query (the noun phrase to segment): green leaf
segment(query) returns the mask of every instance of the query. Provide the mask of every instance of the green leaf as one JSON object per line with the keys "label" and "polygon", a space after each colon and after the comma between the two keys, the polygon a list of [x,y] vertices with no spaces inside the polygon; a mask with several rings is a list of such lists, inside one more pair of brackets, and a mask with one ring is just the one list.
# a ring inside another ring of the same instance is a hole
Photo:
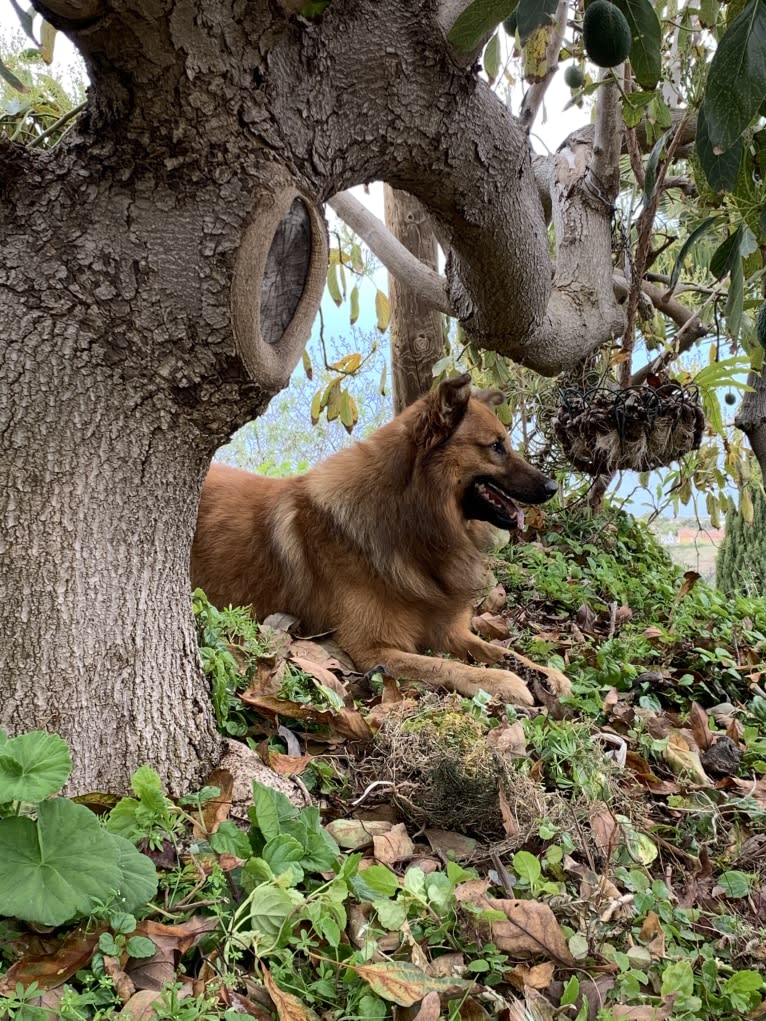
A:
{"label": "green leaf", "polygon": [[131,786],[136,796],[144,806],[149,808],[155,812],[164,812],[168,804],[164,794],[161,780],[157,772],[151,767],[145,764],[135,771],[131,778]]}
{"label": "green leaf", "polygon": [[148,904],[156,894],[158,885],[158,878],[155,865],[148,856],[140,852],[131,841],[119,835],[102,831],[105,837],[109,839],[117,854],[117,861],[121,874],[115,889],[119,906],[126,911],[134,912]]}
{"label": "green leaf", "polygon": [[71,773],[72,763],[67,742],[59,736],[42,731],[33,731],[5,741],[0,747],[0,803],[13,801],[34,802],[42,801],[61,788]]}
{"label": "green leaf", "polygon": [[131,912],[118,911],[114,911],[109,913],[109,923],[113,932],[127,935],[135,930],[137,922],[135,917]]}
{"label": "green leaf", "polygon": [[694,977],[690,961],[682,960],[668,965],[662,974],[661,993],[663,997],[674,993],[679,996],[691,996],[694,986]]}
{"label": "green leaf", "polygon": [[731,268],[728,294],[724,312],[727,322],[727,329],[733,340],[738,337],[743,309],[744,295],[744,276],[742,259],[739,255],[734,261]]}
{"label": "green leaf", "polygon": [[731,271],[736,262],[740,259],[740,248],[745,228],[740,224],[736,231],[732,232],[717,248],[711,257],[709,267],[712,274],[719,280]]}
{"label": "green leaf", "polygon": [[672,291],[677,283],[686,257],[693,246],[697,241],[715,225],[721,221],[721,216],[713,216],[706,219],[696,227],[684,242],[677,256],[670,275],[670,279],[668,287],[668,291]]}
{"label": "green leaf", "polygon": [[263,860],[267,862],[275,877],[279,877],[288,870],[292,873],[293,885],[297,885],[303,879],[303,869],[300,867],[304,857],[304,848],[298,840],[286,833],[281,833],[267,842],[262,853]]}
{"label": "green leaf", "polygon": [[360,306],[359,299],[359,290],[357,285],[354,285],[350,293],[350,325],[354,325],[357,321],[359,317]]}
{"label": "green leaf", "polygon": [[121,871],[115,839],[100,827],[97,818],[86,808],[61,797],[40,803],[36,822],[26,817],[0,819],[0,914],[48,925],[60,925],[79,915],[87,915],[100,903],[108,899],[120,885]]}
{"label": "green leaf", "polygon": [[254,806],[248,810],[251,821],[261,832],[266,842],[282,832],[282,823],[298,818],[299,810],[292,804],[286,796],[254,780],[253,785],[253,792]]}
{"label": "green leaf", "polygon": [[551,23],[555,15],[558,4],[556,0],[520,0],[517,10],[517,28],[522,46],[526,43],[536,29]]}
{"label": "green leaf", "polygon": [[355,879],[361,881],[367,889],[373,893],[372,900],[376,896],[391,897],[399,890],[399,881],[396,875],[387,867],[383,865],[372,865],[361,871]]}
{"label": "green leaf", "polygon": [[250,900],[250,923],[257,932],[273,938],[277,936],[286,920],[303,901],[303,897],[296,891],[287,891],[269,883],[255,889]]}
{"label": "green leaf", "polygon": [[541,866],[539,861],[536,856],[526,851],[519,851],[513,857],[512,863],[514,870],[520,878],[524,880],[532,887],[538,882],[541,877]]}
{"label": "green leaf", "polygon": [[496,32],[490,40],[485,49],[483,57],[483,63],[485,71],[492,84],[497,78],[500,67],[500,54],[499,33]]}
{"label": "green leaf", "polygon": [[516,0],[474,0],[462,12],[453,25],[448,35],[448,43],[461,53],[470,53],[477,49],[499,23],[512,12],[516,5]]}
{"label": "green leaf", "polygon": [[655,10],[649,0],[612,0],[622,12],[630,25],[632,41],[629,57],[634,76],[643,89],[654,89],[661,75],[661,51],[662,41],[661,26]]}
{"label": "green leaf", "polygon": [[651,201],[654,191],[656,183],[659,161],[668,139],[669,133],[667,130],[660,137],[654,145],[646,164],[645,170],[644,201],[647,204]]}
{"label": "green leaf", "polygon": [[99,949],[103,954],[114,957],[119,957],[121,952],[120,946],[116,941],[111,933],[105,932],[100,935],[98,942]]}
{"label": "green leaf", "polygon": [[398,900],[394,901],[385,899],[381,899],[373,902],[379,921],[383,928],[389,931],[397,931],[401,929],[407,918],[407,906]]}
{"label": "green leaf", "polygon": [[0,60],[0,75],[12,88],[21,93],[26,93],[29,91],[27,86]]}
{"label": "green leaf", "polygon": [[716,154],[709,137],[707,120],[704,105],[698,113],[695,149],[706,179],[711,188],[718,193],[735,189],[744,147],[741,137],[726,151]]}
{"label": "green leaf", "polygon": [[125,948],[128,954],[132,958],[138,959],[151,958],[156,952],[157,948],[154,942],[150,938],[142,936],[132,936],[127,940]]}
{"label": "green leaf", "polygon": [[252,849],[248,837],[236,824],[229,820],[223,820],[210,838],[210,845],[217,854],[230,854],[242,859],[247,859],[252,855]]}
{"label": "green leaf", "polygon": [[752,884],[751,877],[739,870],[731,870],[721,874],[718,878],[717,885],[722,888],[726,896],[735,899],[740,899],[746,897],[750,892]]}
{"label": "green leaf", "polygon": [[762,975],[752,970],[742,970],[736,972],[725,981],[722,986],[722,992],[729,998],[734,1009],[743,1014],[749,1012],[753,1007],[758,1006],[760,998],[758,994],[764,989],[764,981]]}
{"label": "green leaf", "polygon": [[635,92],[633,93],[625,93],[622,98],[623,106],[623,117],[627,127],[636,127],[643,117],[647,106],[651,103],[655,96],[655,92]]}
{"label": "green leaf", "polygon": [[326,830],[322,827],[318,808],[312,806],[301,810],[299,817],[293,821],[288,821],[283,824],[283,831],[294,837],[303,846],[304,854],[301,862],[306,871],[324,872],[333,867],[340,852],[337,844]]}
{"label": "green leaf", "polygon": [[568,979],[561,996],[560,1005],[562,1007],[573,1004],[577,1001],[580,991],[580,985],[578,977],[574,975]]}
{"label": "green leaf", "polygon": [[731,23],[718,45],[710,66],[703,105],[711,143],[717,154],[731,148],[754,118],[766,95],[766,2],[762,0],[750,0],[746,7]]}

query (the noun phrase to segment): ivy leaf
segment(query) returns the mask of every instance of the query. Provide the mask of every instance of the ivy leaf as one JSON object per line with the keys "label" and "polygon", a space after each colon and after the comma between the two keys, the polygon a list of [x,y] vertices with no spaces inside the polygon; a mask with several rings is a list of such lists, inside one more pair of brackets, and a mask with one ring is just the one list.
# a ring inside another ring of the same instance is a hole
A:
{"label": "ivy leaf", "polygon": [[707,119],[704,104],[698,114],[695,147],[703,172],[711,188],[718,193],[735,189],[743,151],[743,141],[739,137],[730,148],[720,153],[715,152],[709,136]]}
{"label": "ivy leaf", "polygon": [[462,12],[453,25],[448,35],[448,43],[461,53],[470,53],[478,48],[501,21],[511,14],[516,5],[516,0],[474,0]]}
{"label": "ivy leaf", "polygon": [[719,43],[710,66],[703,107],[708,126],[709,138],[715,153],[719,155],[732,147],[755,116],[766,95],[766,0],[750,0],[746,7],[732,22]]}
{"label": "ivy leaf", "polygon": [[644,89],[654,89],[660,77],[662,68],[661,59],[662,36],[660,23],[652,4],[647,0],[612,0],[626,18],[631,29],[632,42],[629,58],[634,76]]}

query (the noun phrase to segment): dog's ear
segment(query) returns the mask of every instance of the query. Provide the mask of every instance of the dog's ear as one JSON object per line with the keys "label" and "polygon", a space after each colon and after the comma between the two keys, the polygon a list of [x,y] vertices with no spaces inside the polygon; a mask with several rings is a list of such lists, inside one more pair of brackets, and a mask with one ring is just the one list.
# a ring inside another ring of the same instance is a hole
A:
{"label": "dog's ear", "polygon": [[471,394],[472,397],[491,407],[497,406],[503,403],[506,399],[504,394],[499,389],[482,389],[478,390],[474,390]]}
{"label": "dog's ear", "polygon": [[416,431],[418,445],[428,448],[447,439],[456,429],[465,415],[471,395],[471,378],[468,372],[454,378],[442,381],[436,389],[423,399],[422,410],[417,422]]}

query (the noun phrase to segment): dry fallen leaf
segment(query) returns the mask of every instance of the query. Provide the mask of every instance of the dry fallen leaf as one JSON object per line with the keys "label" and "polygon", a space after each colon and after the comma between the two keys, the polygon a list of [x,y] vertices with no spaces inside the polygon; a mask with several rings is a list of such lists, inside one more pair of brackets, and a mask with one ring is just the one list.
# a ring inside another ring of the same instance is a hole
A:
{"label": "dry fallen leaf", "polygon": [[261,970],[265,986],[273,1002],[280,1021],[319,1021],[318,1015],[301,1001],[298,997],[279,988],[265,965],[261,965]]}
{"label": "dry fallen leaf", "polygon": [[568,966],[574,966],[575,961],[569,950],[561,928],[550,907],[542,902],[481,897],[473,901],[477,906],[502,911],[507,919],[488,923],[492,940],[500,950],[515,955],[544,955]]}
{"label": "dry fallen leaf", "polygon": [[388,865],[411,859],[414,854],[414,845],[407,832],[405,825],[400,823],[394,826],[387,832],[373,837],[373,845],[374,855],[377,860]]}
{"label": "dry fallen leaf", "polygon": [[56,944],[52,952],[47,954],[27,954],[11,966],[0,981],[0,995],[10,994],[18,983],[25,987],[37,982],[39,989],[52,989],[64,983],[76,972],[88,965],[96,948],[100,936],[107,927],[101,926],[87,932],[78,928],[61,942]]}
{"label": "dry fallen leaf", "polygon": [[679,730],[672,730],[669,735],[667,745],[663,751],[663,757],[676,775],[681,777],[685,776],[704,786],[712,786],[712,782],[703,769],[697,749],[691,747],[686,737]]}
{"label": "dry fallen leaf", "polygon": [[469,987],[469,982],[459,979],[442,978],[430,976],[412,964],[403,961],[397,962],[392,961],[372,964],[351,965],[352,970],[369,985],[376,994],[386,1000],[407,1008],[419,1002],[431,991],[449,996],[459,995]]}
{"label": "dry fallen leaf", "polygon": [[507,979],[518,989],[522,991],[527,987],[538,989],[545,989],[550,985],[556,966],[554,962],[550,961],[531,966],[521,963],[516,965],[510,972],[506,973]]}
{"label": "dry fallen leaf", "polygon": [[590,824],[595,846],[608,861],[614,852],[624,841],[622,829],[611,810],[602,802],[597,802],[591,807],[590,816]]}
{"label": "dry fallen leaf", "polygon": [[488,746],[492,747],[498,754],[514,758],[527,756],[527,745],[523,725],[518,720],[513,723],[504,723],[488,732],[486,740]]}
{"label": "dry fallen leaf", "polygon": [[439,1021],[440,1014],[441,1010],[439,994],[435,991],[430,991],[423,999],[419,1009],[411,1021]]}

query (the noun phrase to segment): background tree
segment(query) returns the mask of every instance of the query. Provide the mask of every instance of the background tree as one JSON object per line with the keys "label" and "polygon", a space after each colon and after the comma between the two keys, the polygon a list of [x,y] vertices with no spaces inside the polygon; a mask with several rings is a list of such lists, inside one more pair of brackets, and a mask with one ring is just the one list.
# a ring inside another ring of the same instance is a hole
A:
{"label": "background tree", "polygon": [[761,486],[753,486],[752,497],[745,501],[745,507],[736,511],[732,510],[727,513],[725,539],[719,551],[716,567],[716,585],[729,595],[744,594],[754,596],[762,595],[766,589],[766,496]]}
{"label": "background tree", "polygon": [[[0,518],[4,613],[0,641],[1,721],[13,730],[37,726],[61,732],[74,747],[74,788],[122,787],[139,761],[152,760],[172,791],[197,782],[216,758],[217,741],[195,647],[188,597],[188,555],[202,477],[213,451],[284,386],[304,347],[327,273],[328,245],[321,207],[329,199],[351,223],[346,188],[377,178],[419,199],[446,254],[444,278],[410,257],[407,285],[430,292],[435,306],[452,314],[476,350],[491,349],[546,375],[572,369],[598,349],[631,373],[637,319],[647,311],[646,296],[668,323],[668,358],[708,325],[679,301],[670,280],[653,283],[656,225],[666,221],[678,165],[697,123],[705,58],[718,36],[747,61],[732,74],[723,109],[708,86],[696,156],[708,176],[726,165],[725,191],[751,172],[757,111],[766,91],[759,68],[763,1],[751,0],[740,17],[718,13],[705,34],[698,11],[664,4],[661,22],[647,0],[624,1],[635,23],[629,61],[585,84],[596,96],[593,127],[571,133],[556,155],[533,161],[527,136],[563,53],[582,55],[579,9],[528,0],[518,5],[516,39],[530,84],[516,117],[476,73],[477,56],[502,81],[502,38],[494,29],[514,5],[485,0],[333,0],[328,5],[232,0],[36,0],[35,7],[73,40],[85,59],[92,84],[85,113],[50,154],[0,141],[3,217],[0,305],[7,326],[0,351]],[[737,205],[737,189],[723,203],[708,312],[726,312],[726,330],[737,339],[746,323],[744,293],[753,275],[752,222]],[[630,246],[613,253],[613,218],[626,151],[638,184],[624,219]],[[327,393],[326,410],[354,424],[354,408],[338,384]],[[673,106],[654,87],[662,75],[673,92]],[[332,369],[342,378],[354,371],[352,360]],[[397,244],[383,230],[380,255]],[[689,246],[674,261],[683,268]]]}

